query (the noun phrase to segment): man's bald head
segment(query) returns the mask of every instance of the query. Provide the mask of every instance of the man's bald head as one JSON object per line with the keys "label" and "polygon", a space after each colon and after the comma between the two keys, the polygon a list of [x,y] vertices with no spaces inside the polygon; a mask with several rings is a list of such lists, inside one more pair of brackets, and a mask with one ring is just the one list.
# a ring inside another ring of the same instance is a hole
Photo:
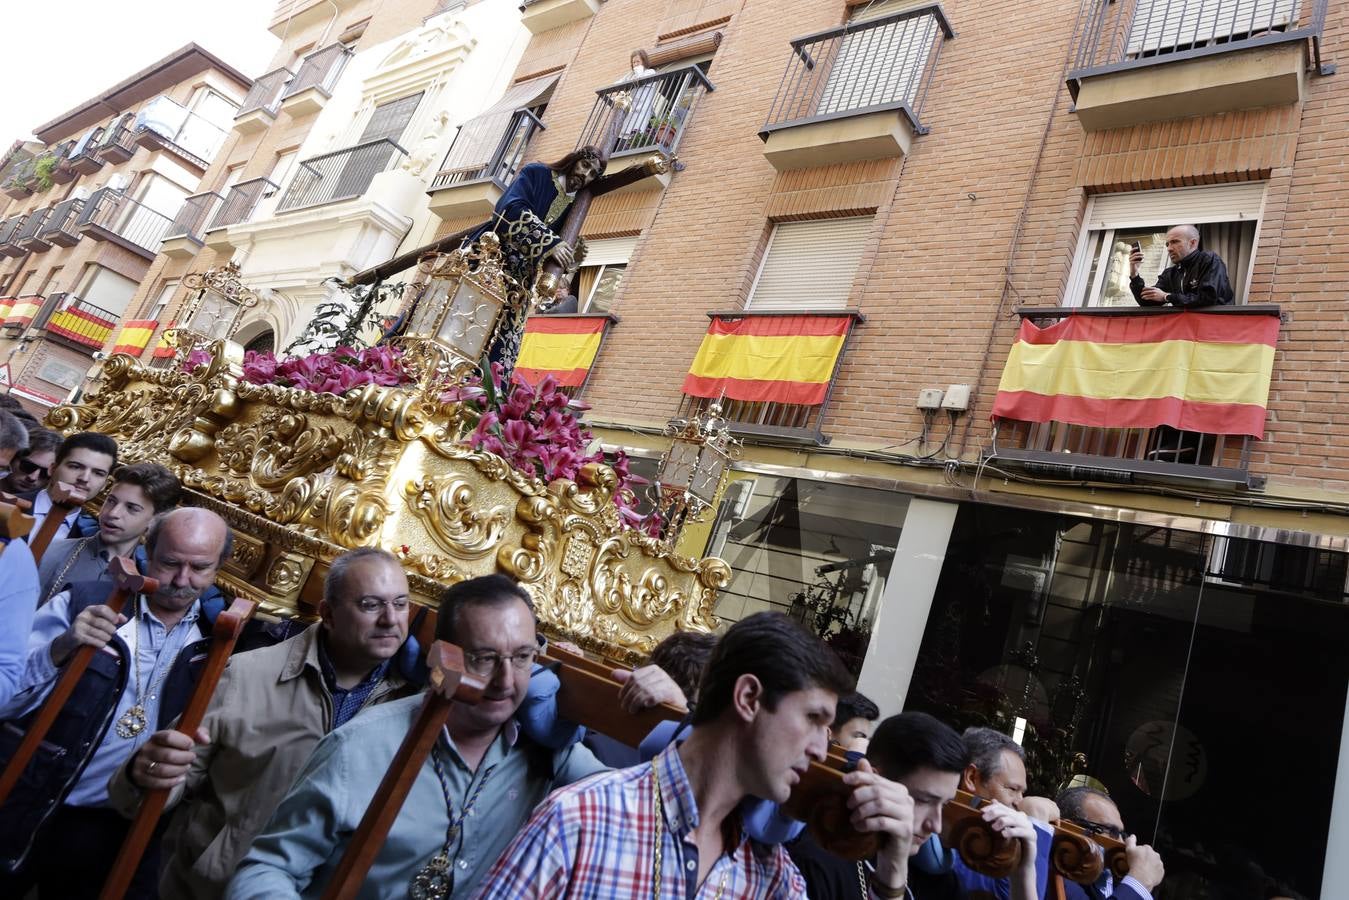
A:
{"label": "man's bald head", "polygon": [[222,518],[212,511],[195,507],[183,507],[171,510],[155,518],[145,535],[148,554],[153,557],[162,536],[195,534],[197,540],[210,543],[218,547],[218,564],[223,564],[233,550],[233,532]]}
{"label": "man's bald head", "polygon": [[170,511],[156,518],[147,533],[147,546],[149,557],[146,574],[159,582],[159,588],[151,600],[155,605],[173,612],[181,613],[213,586],[219,567],[231,553],[233,540],[232,531],[219,515],[204,509],[185,507]]}
{"label": "man's bald head", "polygon": [[1198,248],[1200,236],[1197,228],[1189,224],[1180,224],[1172,227],[1168,230],[1166,244],[1168,255],[1171,261],[1175,263],[1184,258]]}

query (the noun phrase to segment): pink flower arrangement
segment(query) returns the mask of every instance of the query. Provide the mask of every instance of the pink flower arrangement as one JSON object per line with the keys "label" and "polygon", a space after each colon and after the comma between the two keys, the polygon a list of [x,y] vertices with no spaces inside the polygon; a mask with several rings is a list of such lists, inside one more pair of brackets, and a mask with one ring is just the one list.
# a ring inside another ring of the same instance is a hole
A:
{"label": "pink flower arrangement", "polygon": [[[394,386],[410,384],[412,379],[401,366],[400,351],[387,345],[363,349],[340,347],[328,352],[280,359],[270,352],[247,351],[243,365],[244,380],[257,385],[273,384],[315,392],[325,392],[340,395],[367,385]],[[210,354],[203,350],[193,350],[183,362],[183,370],[189,372],[210,360]]]}
{"label": "pink flower arrangement", "polygon": [[462,403],[478,410],[478,424],[468,439],[472,448],[495,453],[521,471],[549,482],[559,478],[575,480],[584,466],[597,462],[607,462],[619,476],[615,499],[623,527],[640,529],[649,534],[657,534],[660,524],[657,517],[639,514],[636,489],[648,481],[631,473],[629,459],[620,449],[613,460],[607,460],[593,433],[582,425],[577,415],[590,407],[563,394],[553,376],[547,376],[535,387],[515,379],[509,386],[502,384],[503,371],[499,363],[492,364],[493,385],[487,386],[479,379],[442,396],[442,401]]}

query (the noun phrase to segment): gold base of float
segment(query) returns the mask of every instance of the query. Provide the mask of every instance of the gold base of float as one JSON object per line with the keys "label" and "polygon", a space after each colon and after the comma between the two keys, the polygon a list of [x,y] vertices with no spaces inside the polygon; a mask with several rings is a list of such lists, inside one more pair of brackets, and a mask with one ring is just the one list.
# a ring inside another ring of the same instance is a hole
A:
{"label": "gold base of float", "polygon": [[407,569],[415,601],[434,608],[445,584],[495,571],[511,575],[531,591],[544,629],[615,660],[636,661],[673,630],[712,630],[714,595],[730,580],[730,568],[719,558],[696,560],[677,555],[655,539],[621,527],[613,497],[618,478],[610,467],[592,463],[576,480],[545,482],[521,473],[495,454],[473,451],[461,440],[468,431],[458,403],[442,403],[418,388],[366,386],[343,397],[242,381],[242,347],[218,340],[210,345],[211,361],[191,372],[143,367],[131,356],[116,354],[104,364],[100,387],[80,403],[52,409],[47,422],[66,433],[94,429],[118,440],[123,461],[161,462],[181,478],[191,503],[222,514],[235,533],[235,549],[218,577],[222,588],[260,601],[264,611],[281,616],[315,617],[330,560],[348,548],[377,545],[397,554]]}

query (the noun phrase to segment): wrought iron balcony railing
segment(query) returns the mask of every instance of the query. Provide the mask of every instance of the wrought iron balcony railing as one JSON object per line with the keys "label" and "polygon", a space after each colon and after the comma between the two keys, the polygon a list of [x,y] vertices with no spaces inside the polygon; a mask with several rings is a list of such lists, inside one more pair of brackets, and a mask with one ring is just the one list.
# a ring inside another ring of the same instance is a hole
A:
{"label": "wrought iron balcony railing", "polygon": [[257,178],[238,183],[231,187],[206,229],[211,230],[248,221],[260,200],[270,192],[277,189],[277,185],[266,178]]}
{"label": "wrought iron balcony railing", "polygon": [[603,145],[610,136],[614,138],[613,155],[658,150],[671,155],[675,153],[697,105],[704,94],[715,89],[699,67],[689,66],[684,68],[649,76],[600,89],[596,92],[598,96],[576,146]]}
{"label": "wrought iron balcony railing", "polygon": [[24,255],[26,251],[18,245],[18,235],[23,227],[26,216],[21,214],[9,218],[0,224],[0,255],[6,256],[17,257]]}
{"label": "wrought iron balcony railing", "polygon": [[87,202],[77,223],[80,232],[96,240],[109,240],[137,253],[152,259],[157,253],[165,233],[172,222],[170,218],[111,188],[105,187],[94,193]]}
{"label": "wrought iron balcony railing", "polygon": [[257,79],[245,97],[236,117],[240,117],[257,110],[275,114],[279,106],[283,91],[294,74],[288,69],[283,67],[266,74]]}
{"label": "wrought iron balcony railing", "polygon": [[115,120],[109,128],[104,140],[98,150],[98,156],[102,161],[114,164],[126,161],[135,153],[136,147],[134,140],[134,114],[128,113]]}
{"label": "wrought iron balcony railing", "polygon": [[205,170],[227,137],[227,131],[175,102],[165,95],[154,99],[137,113],[134,124],[136,144],[151,150],[167,149],[198,168]]}
{"label": "wrought iron balcony railing", "polygon": [[98,126],[83,136],[70,153],[69,162],[70,167],[76,174],[83,175],[94,174],[102,167],[103,162],[99,157],[99,152],[106,129],[102,126]]}
{"label": "wrought iron balcony railing", "polygon": [[1321,70],[1321,37],[1327,9],[1326,0],[1082,0],[1069,83],[1089,75],[1288,41],[1308,41],[1315,70]]}
{"label": "wrought iron balcony railing", "polygon": [[491,180],[504,189],[509,186],[521,167],[528,144],[536,132],[546,128],[530,110],[521,109],[512,114],[503,132],[499,122],[486,118],[469,123],[460,129],[445,159],[441,169],[432,182],[432,190],[478,181]]}
{"label": "wrought iron balcony railing", "polygon": [[300,163],[294,177],[281,198],[276,211],[282,212],[336,202],[360,196],[367,190],[376,175],[391,168],[405,154],[405,150],[391,139],[383,138],[308,159]]}
{"label": "wrought iron balcony railing", "polygon": [[207,221],[222,199],[220,195],[213,192],[207,192],[186,197],[182,207],[170,225],[164,236],[165,240],[180,237],[186,237],[200,244]]}
{"label": "wrought iron balcony railing", "polygon": [[790,126],[885,111],[898,111],[907,116],[915,133],[925,133],[921,121],[922,108],[944,40],[954,34],[939,5],[932,4],[798,38],[791,42],[791,54],[762,134]]}
{"label": "wrought iron balcony railing", "polygon": [[51,207],[31,211],[24,220],[23,225],[16,233],[14,239],[22,248],[31,252],[40,252],[50,249],[50,244],[43,242],[40,238],[40,234],[52,211]]}
{"label": "wrought iron balcony railing", "polygon": [[305,57],[296,73],[282,93],[282,101],[311,88],[316,88],[326,95],[331,95],[332,89],[352,51],[346,46],[340,43],[334,43]]}
{"label": "wrought iron balcony railing", "polygon": [[77,222],[86,201],[77,197],[72,197],[56,205],[39,233],[40,238],[47,243],[64,247],[74,246],[80,238],[77,228]]}

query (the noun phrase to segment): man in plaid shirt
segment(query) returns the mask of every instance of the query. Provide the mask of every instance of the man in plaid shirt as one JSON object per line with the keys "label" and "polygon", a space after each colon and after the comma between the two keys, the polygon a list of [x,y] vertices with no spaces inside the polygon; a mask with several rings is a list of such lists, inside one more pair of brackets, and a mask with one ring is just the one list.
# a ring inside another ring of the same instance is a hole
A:
{"label": "man in plaid shirt", "polygon": [[[689,739],[660,753],[650,764],[595,776],[555,792],[539,807],[484,881],[474,900],[523,900],[527,898],[698,898],[804,898],[806,885],[782,846],[756,843],[745,833],[738,810],[747,795],[784,803],[811,762],[825,759],[837,698],[852,689],[852,680],[835,655],[820,640],[782,614],[761,612],[734,625],[718,643],[703,678]],[[903,786],[878,777],[865,762],[844,779],[852,788],[853,824],[861,830],[885,833],[869,889],[881,900],[904,896],[914,808]]]}

